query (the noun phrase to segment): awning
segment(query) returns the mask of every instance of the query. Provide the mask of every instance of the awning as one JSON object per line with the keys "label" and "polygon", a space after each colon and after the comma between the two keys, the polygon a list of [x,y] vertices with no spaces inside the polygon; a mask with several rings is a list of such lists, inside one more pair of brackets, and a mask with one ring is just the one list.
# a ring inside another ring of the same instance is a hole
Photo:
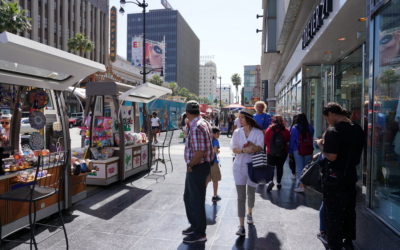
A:
{"label": "awning", "polygon": [[73,88],[75,87],[70,86],[67,91],[72,93],[73,91],[73,94],[82,99],[86,99],[86,90],[83,88],[77,88],[79,87]]}
{"label": "awning", "polygon": [[172,92],[172,90],[168,88],[156,85],[150,83],[146,83],[140,85],[136,87],[134,87],[124,92],[120,95],[118,96],[119,100],[130,101],[135,102],[148,103],[164,95],[173,93]]}
{"label": "awning", "polygon": [[144,103],[148,103],[164,95],[173,93],[171,89],[149,83],[142,84],[138,86],[134,86],[121,83],[117,82],[90,82],[86,84],[86,96],[105,96],[103,95],[117,96],[119,100],[123,101],[127,101]]}
{"label": "awning", "polygon": [[0,82],[12,84],[58,90],[65,90],[82,79],[96,72],[103,72],[106,70],[104,65],[87,59],[29,39],[6,32],[2,32],[0,36]]}

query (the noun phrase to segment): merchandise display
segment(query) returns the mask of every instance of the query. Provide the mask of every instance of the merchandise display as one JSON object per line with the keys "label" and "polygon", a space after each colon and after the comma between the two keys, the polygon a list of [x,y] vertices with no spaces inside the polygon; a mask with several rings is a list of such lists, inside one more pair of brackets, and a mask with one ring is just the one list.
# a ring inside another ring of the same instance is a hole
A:
{"label": "merchandise display", "polygon": [[41,129],[45,126],[46,122],[46,118],[44,114],[42,112],[38,111],[32,111],[29,117],[29,121],[32,128],[37,129]]}

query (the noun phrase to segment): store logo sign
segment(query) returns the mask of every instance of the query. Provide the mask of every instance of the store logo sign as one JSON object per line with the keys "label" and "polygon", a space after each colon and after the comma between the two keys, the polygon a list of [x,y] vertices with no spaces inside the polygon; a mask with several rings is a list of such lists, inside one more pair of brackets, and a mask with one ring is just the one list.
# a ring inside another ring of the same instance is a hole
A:
{"label": "store logo sign", "polygon": [[321,0],[320,4],[318,4],[314,10],[312,15],[306,26],[303,31],[302,40],[302,49],[305,49],[309,44],[311,42],[315,35],[323,24],[325,19],[329,16],[330,12],[332,12],[333,2],[333,0]]}

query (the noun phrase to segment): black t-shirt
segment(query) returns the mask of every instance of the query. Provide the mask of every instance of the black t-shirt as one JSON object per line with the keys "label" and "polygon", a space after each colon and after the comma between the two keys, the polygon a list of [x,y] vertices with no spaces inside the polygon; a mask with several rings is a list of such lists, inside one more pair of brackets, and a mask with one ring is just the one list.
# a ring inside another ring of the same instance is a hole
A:
{"label": "black t-shirt", "polygon": [[326,153],[337,154],[337,157],[335,161],[329,163],[329,168],[336,172],[338,176],[345,176],[345,181],[348,183],[354,183],[357,181],[357,177],[356,166],[359,164],[364,144],[364,133],[362,129],[359,125],[346,122],[339,122],[332,127],[328,128],[325,134],[324,141],[324,146],[323,151]]}

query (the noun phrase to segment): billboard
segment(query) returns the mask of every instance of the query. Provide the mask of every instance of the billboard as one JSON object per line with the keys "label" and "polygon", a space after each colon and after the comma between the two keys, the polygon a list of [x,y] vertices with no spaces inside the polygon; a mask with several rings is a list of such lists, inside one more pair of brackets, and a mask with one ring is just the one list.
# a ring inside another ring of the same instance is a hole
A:
{"label": "billboard", "polygon": [[[158,69],[156,71],[161,71],[160,68],[164,68],[165,62],[164,64],[165,58],[165,42],[159,42],[146,39],[146,49],[145,56],[146,54],[145,60],[146,66],[150,69]],[[140,68],[143,66],[142,62],[143,58],[143,40],[141,36],[135,36],[132,40],[132,60],[131,62],[133,66]]]}

